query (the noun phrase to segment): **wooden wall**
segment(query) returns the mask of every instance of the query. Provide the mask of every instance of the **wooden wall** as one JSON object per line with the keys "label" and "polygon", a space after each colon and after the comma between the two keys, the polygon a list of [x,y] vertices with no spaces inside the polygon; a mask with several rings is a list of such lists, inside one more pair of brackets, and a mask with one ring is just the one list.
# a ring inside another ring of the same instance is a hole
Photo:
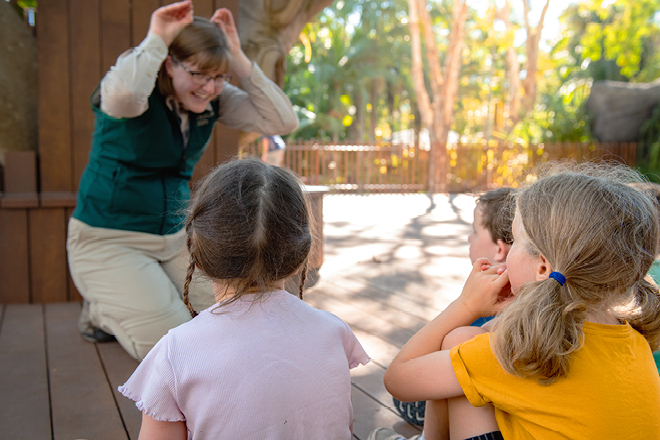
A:
{"label": "wooden wall", "polygon": [[[75,301],[81,299],[68,274],[65,243],[67,223],[75,204],[75,196],[80,178],[87,161],[94,119],[88,99],[104,75],[123,51],[139,44],[146,35],[151,13],[158,7],[173,1],[144,0],[47,0],[39,3],[37,20],[39,124],[39,153],[9,153],[6,159],[0,205],[0,303],[13,303]],[[238,131],[217,126],[206,153],[195,170],[194,179],[199,178],[215,164],[236,155],[238,146]],[[194,0],[195,15],[210,17],[215,9],[227,6],[238,19],[238,0]]]}

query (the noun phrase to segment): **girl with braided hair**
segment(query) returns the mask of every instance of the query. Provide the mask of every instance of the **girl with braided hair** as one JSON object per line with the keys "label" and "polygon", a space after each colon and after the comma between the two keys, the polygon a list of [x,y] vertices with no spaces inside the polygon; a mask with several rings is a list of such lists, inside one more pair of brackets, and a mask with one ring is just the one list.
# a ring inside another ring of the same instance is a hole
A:
{"label": "girl with braided hair", "polygon": [[[191,321],[169,331],[154,347],[120,391],[135,402],[144,415],[139,439],[309,439],[313,438],[352,439],[351,387],[349,369],[368,362],[369,358],[347,324],[328,312],[313,308],[302,301],[306,267],[313,235],[309,204],[298,178],[288,169],[266,164],[257,159],[244,159],[220,165],[201,182],[192,199],[185,227],[190,263],[184,288],[184,300],[193,317]],[[217,303],[198,313],[190,304],[187,292],[194,273],[198,271],[210,279]],[[298,272],[302,275],[298,298],[284,290],[285,279]]]}
{"label": "girl with braided hair", "polygon": [[[628,185],[642,178],[628,167],[587,163],[579,165],[556,164],[544,171],[536,181],[516,194],[516,210],[512,228],[514,241],[507,258],[506,269],[492,265],[487,259],[477,259],[460,297],[405,345],[385,373],[385,387],[398,400],[427,400],[423,439],[620,439],[660,438],[660,382],[651,351],[660,347],[660,298],[657,286],[646,277],[657,252],[659,229],[656,199]],[[369,440],[394,440],[402,438],[383,427],[370,435]],[[482,327],[463,327],[477,318],[499,312],[499,317]],[[511,295],[501,293],[509,283]]]}

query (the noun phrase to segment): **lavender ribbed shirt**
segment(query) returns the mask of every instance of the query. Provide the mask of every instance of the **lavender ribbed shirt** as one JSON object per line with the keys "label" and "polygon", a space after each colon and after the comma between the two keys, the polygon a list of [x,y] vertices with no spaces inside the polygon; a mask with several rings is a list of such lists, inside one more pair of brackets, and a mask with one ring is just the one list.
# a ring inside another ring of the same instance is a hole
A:
{"label": "lavender ribbed shirt", "polygon": [[253,303],[250,295],[216,311],[211,307],[189,322],[169,331],[149,353],[126,383],[118,391],[136,402],[137,407],[156,420],[169,421],[186,421],[189,440],[250,439],[306,440],[310,439],[349,440],[351,436],[349,427],[352,421],[351,386],[349,369],[368,362],[369,357],[346,323],[332,314],[312,307],[285,291],[276,291]]}

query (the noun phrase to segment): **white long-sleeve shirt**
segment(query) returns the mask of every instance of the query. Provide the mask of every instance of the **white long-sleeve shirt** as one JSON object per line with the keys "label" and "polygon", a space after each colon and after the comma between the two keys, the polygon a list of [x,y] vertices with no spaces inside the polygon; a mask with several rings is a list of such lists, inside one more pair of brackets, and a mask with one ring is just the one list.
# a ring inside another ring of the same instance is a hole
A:
{"label": "white long-sleeve shirt", "polygon": [[[288,98],[280,88],[265,76],[254,61],[251,76],[239,80],[242,89],[227,83],[219,96],[220,105],[218,121],[232,128],[269,135],[287,134],[296,129],[298,124],[297,117]],[[161,37],[150,33],[140,45],[123,53],[101,82],[101,111],[115,118],[130,118],[138,116],[148,109],[148,98],[154,89],[160,67],[168,55],[168,49]],[[172,105],[180,116],[183,134],[188,132],[188,112],[181,109],[172,98]]]}

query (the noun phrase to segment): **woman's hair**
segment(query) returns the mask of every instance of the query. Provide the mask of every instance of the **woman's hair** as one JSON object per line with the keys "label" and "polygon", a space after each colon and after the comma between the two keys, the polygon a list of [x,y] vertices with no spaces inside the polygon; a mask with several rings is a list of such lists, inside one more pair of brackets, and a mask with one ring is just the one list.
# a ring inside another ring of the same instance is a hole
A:
{"label": "woman's hair", "polygon": [[[228,71],[231,59],[229,48],[223,31],[214,23],[205,18],[194,16],[192,22],[182,29],[169,46],[169,55],[181,62],[188,61],[197,65],[200,71]],[[166,96],[174,95],[172,81],[167,72],[163,63],[158,74],[157,83],[160,93]]]}
{"label": "woman's hair", "polygon": [[512,205],[513,196],[515,189],[507,187],[504,187],[489,191],[482,195],[477,200],[477,204],[482,207],[483,227],[489,230],[492,239],[495,244],[499,239],[508,244],[514,243],[511,228],[513,218]]}
{"label": "woman's hair", "polygon": [[564,275],[567,282],[562,286],[553,278],[523,284],[514,302],[503,312],[492,336],[492,348],[502,367],[510,373],[525,377],[537,377],[540,384],[549,384],[568,373],[571,353],[580,348],[583,341],[582,327],[588,312],[609,310],[621,321],[626,321],[643,335],[654,349],[660,345],[660,298],[656,285],[644,279],[655,258],[659,232],[657,202],[651,193],[633,188],[630,183],[644,181],[639,174],[625,166],[602,163],[554,163],[546,166],[535,183],[516,194],[516,209],[528,240],[528,253],[545,257],[552,269]]}
{"label": "woman's hair", "polygon": [[247,293],[274,291],[273,284],[292,275],[301,269],[299,295],[302,300],[308,257],[312,242],[312,221],[308,198],[295,174],[286,168],[269,165],[257,159],[249,158],[241,160],[234,160],[217,167],[201,181],[191,201],[185,227],[187,238],[187,245],[191,258],[184,286],[184,301],[194,318],[196,314],[189,301],[188,290],[195,267],[211,279],[225,285],[226,291],[233,290],[232,297],[222,302],[223,306],[231,303]]}

